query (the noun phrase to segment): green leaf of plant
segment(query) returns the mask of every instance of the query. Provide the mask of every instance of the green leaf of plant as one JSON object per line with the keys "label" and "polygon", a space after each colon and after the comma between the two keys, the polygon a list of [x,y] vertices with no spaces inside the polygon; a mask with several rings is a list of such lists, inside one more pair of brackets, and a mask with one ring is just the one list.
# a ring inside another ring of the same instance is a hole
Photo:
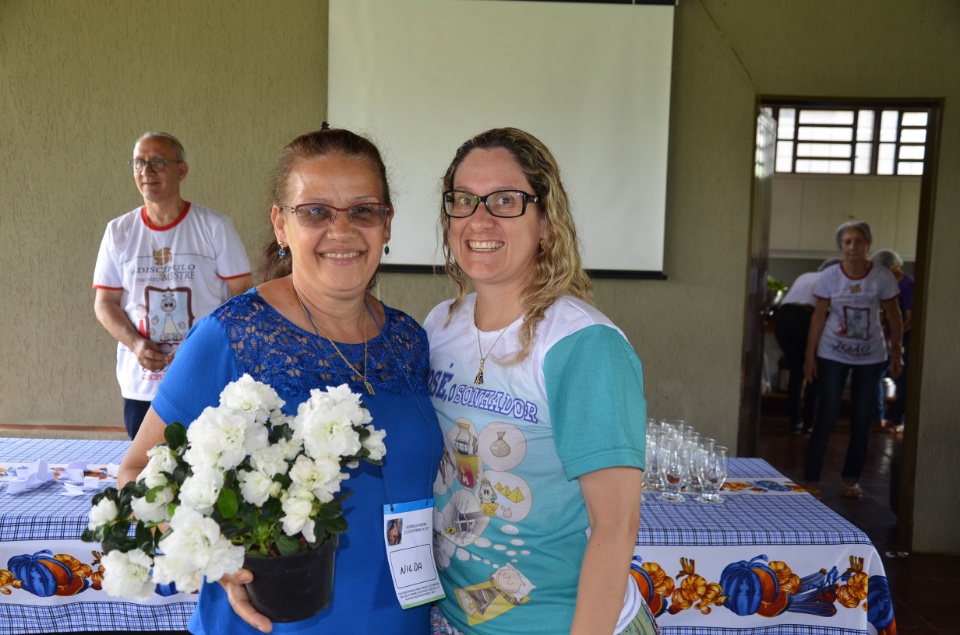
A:
{"label": "green leaf of plant", "polygon": [[338,535],[346,532],[348,527],[347,521],[341,516],[330,519],[322,519],[321,523],[325,531],[334,535]]}
{"label": "green leaf of plant", "polygon": [[185,464],[179,464],[174,470],[173,474],[171,476],[172,481],[179,486],[182,486],[183,483],[188,476],[190,471],[188,466]]}
{"label": "green leaf of plant", "polygon": [[342,509],[336,502],[332,502],[320,506],[318,518],[322,520],[328,520],[340,517],[342,516]]}
{"label": "green leaf of plant", "polygon": [[294,555],[300,552],[301,545],[300,540],[285,535],[282,533],[276,537],[276,544],[278,549],[282,555]]}
{"label": "green leaf of plant", "polygon": [[237,496],[235,491],[224,487],[220,492],[217,503],[218,510],[224,519],[232,519],[237,513],[239,504]]}
{"label": "green leaf of plant", "polygon": [[141,523],[137,523],[135,531],[135,539],[137,547],[149,555],[154,555],[154,532],[147,528]]}
{"label": "green leaf of plant", "polygon": [[164,434],[165,441],[171,450],[177,450],[187,442],[187,430],[180,422],[174,422],[165,427]]}

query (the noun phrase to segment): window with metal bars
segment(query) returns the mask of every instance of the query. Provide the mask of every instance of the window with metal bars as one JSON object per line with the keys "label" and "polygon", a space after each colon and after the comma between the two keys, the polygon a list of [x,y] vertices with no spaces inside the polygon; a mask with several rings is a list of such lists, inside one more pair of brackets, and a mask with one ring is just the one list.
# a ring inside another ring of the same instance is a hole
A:
{"label": "window with metal bars", "polygon": [[777,122],[777,145],[775,167],[776,173],[801,173],[879,175],[922,175],[926,143],[928,112],[922,109],[894,108],[853,108],[849,109],[781,106],[772,109]]}

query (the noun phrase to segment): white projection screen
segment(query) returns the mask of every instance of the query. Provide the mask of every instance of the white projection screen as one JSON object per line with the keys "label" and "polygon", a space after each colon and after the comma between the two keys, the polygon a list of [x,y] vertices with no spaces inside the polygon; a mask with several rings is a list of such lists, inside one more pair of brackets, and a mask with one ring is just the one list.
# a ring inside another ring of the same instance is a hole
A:
{"label": "white projection screen", "polygon": [[490,128],[510,126],[525,129],[541,139],[556,156],[572,204],[587,270],[597,277],[662,278],[673,22],[674,6],[662,3],[645,5],[491,0],[330,0],[328,119],[332,126],[348,128],[370,137],[381,149],[390,174],[396,212],[389,254],[384,260],[386,271],[431,271],[442,262],[437,229],[441,179],[458,146],[474,134]]}

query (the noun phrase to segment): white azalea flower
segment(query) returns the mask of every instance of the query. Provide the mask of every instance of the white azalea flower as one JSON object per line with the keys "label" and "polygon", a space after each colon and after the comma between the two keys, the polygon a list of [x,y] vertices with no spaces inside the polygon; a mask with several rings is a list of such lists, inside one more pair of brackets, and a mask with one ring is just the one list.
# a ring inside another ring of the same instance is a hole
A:
{"label": "white azalea flower", "polygon": [[255,422],[249,424],[245,432],[243,447],[243,452],[245,456],[249,456],[257,451],[270,446],[268,429],[265,423]]}
{"label": "white azalea flower", "polygon": [[207,407],[189,427],[187,431],[188,448],[183,457],[194,469],[213,468],[228,470],[237,466],[248,454],[245,449],[248,431],[248,421],[243,415],[224,408]]}
{"label": "white azalea flower", "polygon": [[242,566],[244,551],[243,547],[230,544],[221,536],[218,524],[213,520],[186,506],[179,506],[170,522],[171,533],[161,540],[158,546],[163,553],[154,560],[154,579],[161,583],[175,583],[179,591],[189,593],[199,589],[206,575],[211,583],[226,573],[232,573]]}
{"label": "white azalea flower", "polygon": [[221,406],[234,410],[251,414],[257,423],[264,424],[274,412],[278,411],[285,403],[269,385],[256,381],[248,374],[244,374],[241,378],[227,385],[220,395],[220,402]]}
{"label": "white azalea flower", "polygon": [[369,451],[369,459],[377,461],[381,460],[387,451],[383,440],[386,435],[386,431],[377,429],[370,425],[365,427],[370,433],[362,443],[363,447]]}
{"label": "white azalea flower", "polygon": [[244,548],[230,543],[228,539],[222,537],[211,546],[208,553],[206,562],[201,572],[207,581],[213,582],[228,574],[234,573],[243,566],[244,556]]}
{"label": "white azalea flower", "polygon": [[179,495],[181,505],[189,507],[205,515],[209,514],[216,504],[224,483],[224,475],[222,471],[212,468],[205,468],[192,474],[186,478],[180,489]]}
{"label": "white azalea flower", "polygon": [[282,509],[285,514],[281,519],[284,533],[289,536],[295,536],[305,528],[308,522],[311,523],[311,533],[313,528],[311,516],[313,511],[315,499],[311,492],[306,489],[298,489],[282,502]]}
{"label": "white azalea flower", "polygon": [[[281,523],[284,534],[316,541],[319,509],[333,501],[348,473],[343,467],[356,468],[360,462],[356,455],[362,451],[371,460],[380,461],[386,453],[385,432],[368,425],[372,420],[360,397],[346,385],[313,391],[293,418],[280,411],[284,403],[272,388],[245,375],[222,390],[219,407],[206,408],[187,429],[186,447],[175,451],[162,444],[148,451],[148,462],[138,478],[139,488],[148,487],[153,493],[153,503],[142,495],[131,499],[132,517],[121,516],[115,503],[105,498],[91,509],[89,527],[93,530],[113,529],[117,523],[136,520],[139,532],[146,525],[169,522],[171,531],[162,538],[151,564],[152,551],[110,552],[104,555],[105,571],[104,587],[110,592],[145,599],[154,592],[155,583],[175,583],[181,592],[195,592],[205,581],[212,582],[242,567],[245,549],[223,538],[223,531],[238,528],[239,519],[249,518],[250,506],[262,507],[275,497],[282,507]],[[236,480],[230,477],[230,486],[245,511],[232,520],[211,518],[227,479],[235,470]],[[186,468],[188,474],[179,487],[170,476]],[[366,426],[366,438],[360,442],[361,426]],[[290,430],[293,438],[284,439]]]}
{"label": "white azalea flower", "polygon": [[104,554],[101,558],[101,563],[104,567],[104,575],[101,588],[109,595],[116,597],[126,597],[145,602],[153,596],[156,585],[150,578],[150,571],[152,566],[151,557],[138,548],[126,553],[112,551]]}
{"label": "white azalea flower", "polygon": [[362,447],[352,420],[358,410],[351,404],[324,399],[324,394],[314,390],[310,400],[301,405],[298,411],[299,427],[294,431],[295,437],[303,440],[304,447],[309,455],[314,457],[326,455],[348,456],[356,454]]}
{"label": "white azalea flower", "polygon": [[176,468],[177,464],[177,455],[167,445],[158,445],[148,450],[147,455],[149,459],[147,464],[138,476],[137,480],[145,482],[148,487],[152,488],[165,485],[169,482],[164,473],[172,474]]}
{"label": "white azalea flower", "polygon": [[315,532],[315,521],[312,519],[308,519],[301,530],[302,535],[307,541],[312,542],[316,541]]}
{"label": "white azalea flower", "polygon": [[95,505],[90,509],[88,529],[95,530],[117,519],[118,513],[117,505],[114,501],[107,498],[103,498]]}
{"label": "white azalea flower", "polygon": [[[287,449],[279,444],[267,446],[257,450],[251,454],[251,465],[258,471],[270,478],[278,474],[286,474],[289,468],[287,461],[286,454]],[[300,449],[298,444],[297,453],[290,457],[291,461],[298,454]]]}
{"label": "white azalea flower", "polygon": [[132,510],[136,518],[143,522],[158,523],[164,522],[169,520],[168,506],[174,499],[174,493],[173,489],[168,487],[156,492],[154,502],[150,503],[145,497],[134,497],[131,501]]}
{"label": "white azalea flower", "polygon": [[281,439],[275,444],[282,451],[284,459],[287,461],[293,461],[303,450],[303,443],[301,439],[295,438],[289,439],[291,440]]}
{"label": "white azalea flower", "polygon": [[238,478],[241,483],[241,495],[244,500],[259,507],[263,505],[272,495],[277,495],[281,487],[280,483],[275,482],[268,476],[260,471],[242,471],[238,473]]}
{"label": "white azalea flower", "polygon": [[289,475],[293,483],[309,491],[322,503],[330,502],[339,490],[341,481],[347,479],[348,475],[340,471],[339,462],[336,457],[324,456],[314,459],[300,455],[290,470]]}

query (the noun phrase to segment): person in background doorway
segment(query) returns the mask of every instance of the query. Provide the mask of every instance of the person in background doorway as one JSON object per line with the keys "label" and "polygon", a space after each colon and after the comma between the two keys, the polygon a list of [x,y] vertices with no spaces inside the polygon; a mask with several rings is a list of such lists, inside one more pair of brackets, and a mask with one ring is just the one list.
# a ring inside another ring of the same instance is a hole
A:
{"label": "person in background doorway", "polygon": [[805,382],[803,369],[809,332],[810,320],[816,304],[814,292],[820,271],[839,262],[839,258],[831,258],[824,261],[815,272],[806,272],[797,277],[777,309],[775,321],[775,337],[788,363],[788,397],[787,401],[791,432],[795,434],[809,434],[813,427],[816,402],[816,382]]}
{"label": "person in background doorway", "polygon": [[876,392],[882,371],[888,360],[888,351],[880,316],[881,306],[887,315],[893,354],[889,355],[890,375],[895,378],[900,374],[902,362],[899,352],[901,344],[901,319],[896,299],[899,293],[896,280],[889,269],[875,265],[867,258],[873,238],[869,225],[861,221],[847,221],[836,230],[836,243],[842,254],[842,262],[821,271],[814,293],[818,300],[811,321],[804,371],[807,381],[818,380],[818,404],[816,421],[809,441],[805,469],[806,488],[817,497],[819,484],[825,454],[838,418],[848,374],[850,378],[850,438],[842,473],[844,497],[855,499],[863,495],[859,482],[867,457],[871,417],[876,401]]}
{"label": "person in background doorway", "polygon": [[888,432],[895,433],[903,432],[905,418],[906,394],[911,329],[913,313],[915,278],[903,271],[903,260],[897,252],[891,249],[878,249],[871,257],[872,262],[890,269],[897,281],[900,293],[897,298],[902,320],[902,351],[903,363],[900,375],[894,379],[896,391],[895,399],[888,412],[884,413],[884,386],[881,380],[879,402],[879,417]]}
{"label": "person in background doorway", "polygon": [[251,288],[251,268],[243,245],[230,219],[217,211],[182,200],[180,186],[188,172],[184,148],[174,136],[164,132],[147,132],[135,142],[130,168],[144,204],[109,222],[102,240],[94,272],[93,287],[96,291],[94,308],[97,319],[118,343],[116,371],[124,404],[124,424],[131,439],[135,436],[177,349],[194,322],[212,311],[226,300]]}

